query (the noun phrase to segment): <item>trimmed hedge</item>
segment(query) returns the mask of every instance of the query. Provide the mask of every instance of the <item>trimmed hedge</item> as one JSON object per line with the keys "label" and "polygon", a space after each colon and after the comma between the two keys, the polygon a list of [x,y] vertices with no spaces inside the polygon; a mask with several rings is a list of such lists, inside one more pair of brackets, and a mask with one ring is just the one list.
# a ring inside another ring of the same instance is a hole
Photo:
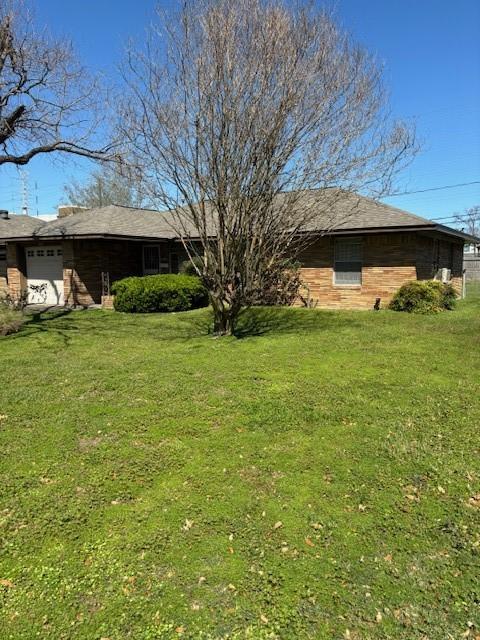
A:
{"label": "trimmed hedge", "polygon": [[197,277],[178,274],[166,274],[164,275],[154,275],[139,277],[130,277],[114,282],[112,286],[112,292],[115,296],[114,303],[115,310],[124,312],[137,313],[168,312],[186,311],[192,309],[208,306],[208,292]]}
{"label": "trimmed hedge", "polygon": [[402,311],[412,313],[421,313],[425,314],[434,313],[445,310],[450,310],[454,308],[457,295],[452,285],[447,283],[443,283],[439,281],[429,280],[425,281],[414,281],[404,284],[396,293],[390,303],[389,308],[396,311]]}

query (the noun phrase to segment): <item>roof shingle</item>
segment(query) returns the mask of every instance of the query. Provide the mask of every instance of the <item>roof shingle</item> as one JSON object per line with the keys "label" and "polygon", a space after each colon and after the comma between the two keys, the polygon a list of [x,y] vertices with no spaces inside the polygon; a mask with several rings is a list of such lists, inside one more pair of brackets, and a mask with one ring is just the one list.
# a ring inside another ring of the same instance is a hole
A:
{"label": "roof shingle", "polygon": [[[46,222],[33,217],[12,215],[8,220],[0,220],[0,240],[36,238],[41,239],[53,238],[92,237],[118,237],[156,240],[178,238],[174,225],[173,212],[136,209],[115,205],[110,205],[105,207],[81,211],[65,217]],[[369,230],[413,228],[418,229],[436,229],[462,237],[468,238],[459,231],[440,226],[432,221],[380,202],[355,194],[344,194],[331,205],[331,199],[327,200],[324,191],[316,190],[300,193],[296,203],[297,207],[312,207],[316,212],[306,230],[319,232],[332,230],[333,233],[344,232],[365,232]],[[190,223],[186,222],[184,232],[192,237],[196,237],[197,233]],[[278,198],[286,197],[281,194]]]}

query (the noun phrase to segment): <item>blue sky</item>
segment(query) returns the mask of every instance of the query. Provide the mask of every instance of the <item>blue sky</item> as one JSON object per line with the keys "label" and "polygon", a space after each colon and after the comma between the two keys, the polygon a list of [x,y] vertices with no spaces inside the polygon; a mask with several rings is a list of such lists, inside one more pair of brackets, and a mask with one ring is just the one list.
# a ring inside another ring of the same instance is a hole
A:
{"label": "blue sky", "polygon": [[[384,66],[386,83],[390,91],[392,111],[396,116],[415,121],[418,133],[423,142],[422,152],[400,178],[397,186],[402,191],[413,191],[480,180],[480,41],[478,35],[480,20],[480,0],[335,0],[327,5],[333,7],[341,23],[361,43],[377,56]],[[38,22],[48,25],[53,32],[70,37],[82,61],[93,69],[109,75],[114,74],[126,42],[130,37],[141,38],[154,14],[155,0],[83,0],[79,3],[60,0],[40,0],[36,6]],[[90,163],[69,161],[54,162],[49,158],[36,158],[27,166],[30,213],[51,213],[64,198],[62,188],[72,175],[79,178],[88,176]],[[480,203],[480,184],[389,198],[387,202],[429,218],[446,218],[455,212]],[[19,211],[21,207],[21,182],[16,170],[3,168],[0,173],[1,208]],[[158,4],[165,8],[178,0],[164,0]]]}

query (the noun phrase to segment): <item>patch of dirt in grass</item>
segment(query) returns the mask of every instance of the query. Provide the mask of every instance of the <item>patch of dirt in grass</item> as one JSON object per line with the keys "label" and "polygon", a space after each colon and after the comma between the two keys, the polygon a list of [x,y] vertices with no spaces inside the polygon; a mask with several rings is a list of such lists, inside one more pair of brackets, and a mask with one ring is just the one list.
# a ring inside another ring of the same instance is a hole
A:
{"label": "patch of dirt in grass", "polygon": [[264,493],[276,492],[276,488],[275,484],[277,480],[282,478],[286,475],[283,472],[275,471],[271,473],[267,473],[255,466],[250,466],[252,467],[243,468],[238,471],[238,473],[243,480],[254,486],[256,490],[266,492]]}
{"label": "patch of dirt in grass", "polygon": [[78,448],[82,451],[88,451],[95,448],[100,445],[103,441],[103,437],[99,436],[95,437],[83,437],[78,440]]}

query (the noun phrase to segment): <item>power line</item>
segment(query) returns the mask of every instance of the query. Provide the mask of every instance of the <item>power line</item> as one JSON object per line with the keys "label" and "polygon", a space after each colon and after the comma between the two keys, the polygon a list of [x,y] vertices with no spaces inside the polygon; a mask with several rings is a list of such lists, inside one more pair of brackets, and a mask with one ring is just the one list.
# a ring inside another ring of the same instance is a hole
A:
{"label": "power line", "polygon": [[466,219],[459,215],[459,217],[439,218],[432,218],[432,220],[441,222],[445,223],[449,223],[466,224],[471,221],[476,222],[476,221],[480,221],[480,216]]}
{"label": "power line", "polygon": [[388,198],[401,196],[422,193],[442,190],[468,186],[476,184],[480,184],[480,180],[475,181],[450,185],[446,185],[439,187],[434,187],[420,190],[408,191],[397,193],[390,194],[387,196]]}

